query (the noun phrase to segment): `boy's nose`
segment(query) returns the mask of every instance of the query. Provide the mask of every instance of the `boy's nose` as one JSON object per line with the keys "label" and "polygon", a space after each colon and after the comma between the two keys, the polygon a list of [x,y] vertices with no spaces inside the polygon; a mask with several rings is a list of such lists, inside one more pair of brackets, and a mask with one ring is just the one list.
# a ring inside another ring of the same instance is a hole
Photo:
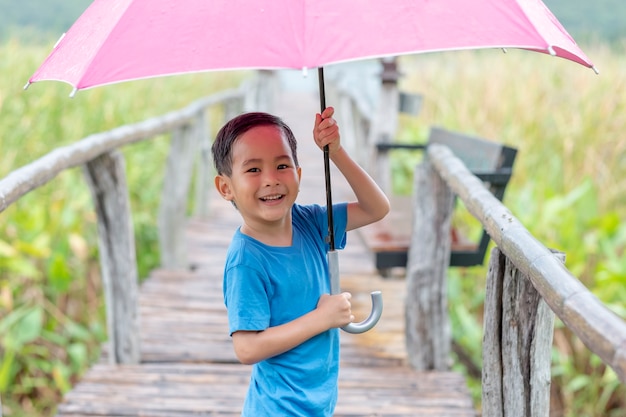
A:
{"label": "boy's nose", "polygon": [[264,185],[267,186],[273,186],[279,184],[278,176],[273,173],[266,173],[266,175],[264,177]]}

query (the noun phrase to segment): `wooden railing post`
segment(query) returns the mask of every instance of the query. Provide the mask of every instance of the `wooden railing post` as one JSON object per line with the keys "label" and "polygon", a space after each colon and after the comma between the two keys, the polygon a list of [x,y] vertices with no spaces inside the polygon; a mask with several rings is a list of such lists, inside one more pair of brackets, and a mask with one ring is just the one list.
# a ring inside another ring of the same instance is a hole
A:
{"label": "wooden railing post", "polygon": [[91,190],[98,219],[99,246],[102,281],[105,297],[107,316],[109,352],[109,362],[115,364],[138,364],[140,359],[139,322],[137,299],[138,295],[138,279],[135,250],[135,244],[125,172],[123,155],[115,150],[104,154],[85,164],[85,174]]}
{"label": "wooden railing post", "polygon": [[[539,294],[528,277],[523,275],[507,257],[497,247],[492,250],[489,266],[484,307],[483,367],[482,382],[482,403],[483,415],[497,417],[548,417],[550,413],[551,353],[555,315]],[[564,262],[564,254],[558,253],[554,255]]]}
{"label": "wooden railing post", "polygon": [[389,195],[392,193],[392,181],[388,152],[378,153],[376,147],[378,143],[390,142],[394,139],[397,132],[398,119],[399,97],[398,83],[399,75],[395,58],[390,59],[383,59],[383,71],[381,75],[382,84],[378,106],[375,119],[370,132],[371,137],[369,143],[368,149],[375,158],[375,178],[378,184],[385,193]]}
{"label": "wooden railing post", "polygon": [[211,156],[211,141],[208,116],[207,112],[203,110],[198,115],[196,123],[196,131],[198,147],[198,158],[196,172],[196,179],[195,200],[194,215],[202,219],[207,218],[209,214],[208,210],[209,190],[213,185],[212,165]]}
{"label": "wooden railing post", "polygon": [[184,227],[186,222],[189,196],[193,173],[193,163],[197,148],[197,132],[199,127],[196,123],[185,125],[175,128],[172,132],[170,151],[168,155],[158,218],[159,234],[159,241],[161,266],[165,268],[188,268]]}
{"label": "wooden railing post", "polygon": [[240,114],[244,111],[244,102],[239,98],[232,98],[223,102],[223,106],[224,116],[224,120],[229,120],[236,116]]}
{"label": "wooden railing post", "polygon": [[258,70],[254,81],[254,93],[253,95],[254,99],[252,105],[251,111],[260,111],[270,113],[274,113],[276,106],[276,92],[279,88],[276,72],[275,70]]}
{"label": "wooden railing post", "polygon": [[450,363],[451,340],[447,301],[446,275],[449,262],[451,241],[450,232],[450,225],[453,209],[454,195],[427,160],[417,166],[415,173],[413,199],[413,228],[408,257],[406,277],[407,283],[405,307],[407,353],[411,366],[418,370],[448,370]]}

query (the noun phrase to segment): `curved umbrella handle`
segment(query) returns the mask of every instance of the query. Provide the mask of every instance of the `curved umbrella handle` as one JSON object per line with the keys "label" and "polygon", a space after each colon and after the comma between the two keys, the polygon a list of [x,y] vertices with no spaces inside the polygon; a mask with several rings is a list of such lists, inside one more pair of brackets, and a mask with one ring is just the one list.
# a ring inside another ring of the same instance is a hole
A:
{"label": "curved umbrella handle", "polygon": [[363,321],[359,323],[351,323],[345,326],[341,327],[341,329],[349,333],[356,334],[364,333],[372,328],[376,325],[380,318],[382,313],[383,306],[382,293],[379,291],[375,291],[371,293],[372,309],[368,318]]}
{"label": "curved umbrella handle", "polygon": [[[380,291],[375,291],[371,293],[372,305],[372,309],[367,319],[359,323],[351,323],[345,326],[341,327],[341,329],[349,333],[358,334],[366,332],[375,326],[379,320],[382,314],[383,305],[382,294]],[[338,254],[336,250],[332,250],[327,253],[329,270],[331,287],[331,294],[340,294],[339,277]]]}

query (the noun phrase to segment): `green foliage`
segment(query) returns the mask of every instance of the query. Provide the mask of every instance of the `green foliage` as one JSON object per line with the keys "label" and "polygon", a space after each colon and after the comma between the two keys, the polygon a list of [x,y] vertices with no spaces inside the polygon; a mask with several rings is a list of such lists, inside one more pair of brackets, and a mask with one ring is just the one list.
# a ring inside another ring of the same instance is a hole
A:
{"label": "green foliage", "polygon": [[[465,52],[421,55],[401,58],[400,69],[406,76],[401,81],[401,89],[425,96],[422,113],[416,118],[401,121],[401,140],[418,143],[424,142],[424,130],[436,125],[499,141],[519,149],[513,176],[505,196],[505,204],[539,241],[549,247],[565,252],[567,268],[606,305],[619,316],[626,319],[626,201],[626,117],[626,62],[623,43],[611,49],[599,43],[582,47],[600,70],[600,75],[570,62],[524,51],[510,50],[506,55],[493,51]],[[615,372],[607,367],[561,324],[556,329],[553,353],[552,410],[555,416],[623,416],[626,408],[626,387],[618,382]],[[474,365],[480,367],[481,359],[483,294],[475,289],[485,287],[486,266],[449,271],[449,300],[453,337]],[[392,154],[395,191],[405,193],[411,189],[406,179],[412,176],[413,164],[419,160],[406,154]],[[480,404],[480,381],[470,378],[470,385],[476,404]],[[461,210],[453,221],[465,224],[470,216]],[[459,361],[455,366],[459,369],[470,369]],[[474,224],[469,233],[481,232]]]}
{"label": "green foliage", "polygon": [[[70,388],[93,361],[99,357],[101,344],[106,338],[106,326],[99,271],[96,220],[91,196],[79,168],[62,173],[47,185],[31,192],[0,214],[0,389],[5,416],[50,416],[62,394]],[[212,73],[140,81],[79,92],[74,99],[67,98],[71,88],[60,83],[44,82],[33,85],[25,92],[21,87],[47,55],[47,48],[28,46],[12,41],[0,46],[0,150],[0,178],[57,148],[92,134],[130,123],[138,122],[185,106],[195,99],[238,85],[244,73]],[[144,278],[159,262],[156,222],[165,158],[169,149],[169,138],[160,137],[123,148],[135,234],[139,275]]]}

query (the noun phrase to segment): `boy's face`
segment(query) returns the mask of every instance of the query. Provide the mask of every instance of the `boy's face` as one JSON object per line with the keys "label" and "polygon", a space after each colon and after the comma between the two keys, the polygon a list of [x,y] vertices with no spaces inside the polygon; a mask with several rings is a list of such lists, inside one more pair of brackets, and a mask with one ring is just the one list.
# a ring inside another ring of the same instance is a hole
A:
{"label": "boy's face", "polygon": [[256,227],[265,227],[291,219],[291,210],[299,191],[301,169],[295,165],[289,144],[278,127],[268,125],[253,128],[247,131],[236,140],[232,149],[232,173],[230,177],[223,175],[218,175],[215,180],[216,187],[222,196],[229,201],[234,201],[246,224]]}

